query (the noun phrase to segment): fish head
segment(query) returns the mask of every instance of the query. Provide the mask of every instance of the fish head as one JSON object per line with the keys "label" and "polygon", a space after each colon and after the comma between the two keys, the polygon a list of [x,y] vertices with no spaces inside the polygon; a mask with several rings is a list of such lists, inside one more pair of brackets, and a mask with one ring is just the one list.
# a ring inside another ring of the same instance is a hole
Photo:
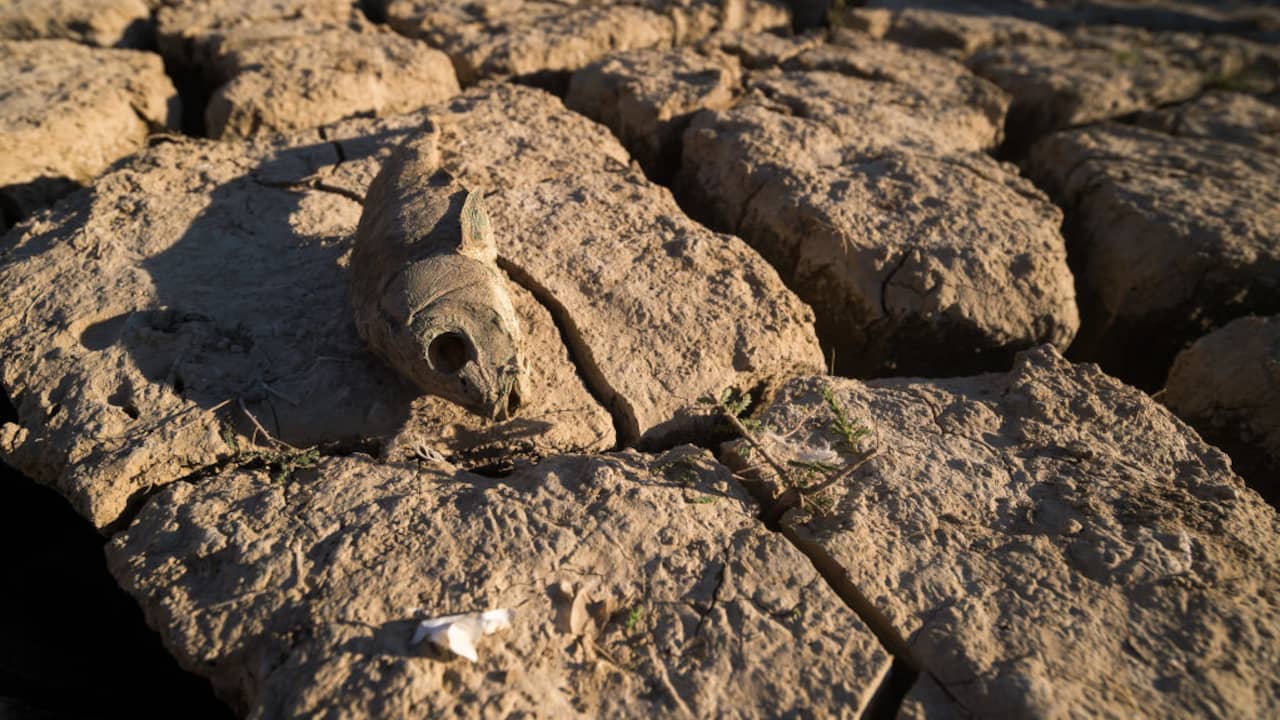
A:
{"label": "fish head", "polygon": [[417,354],[413,378],[423,390],[452,401],[491,420],[504,420],[513,417],[528,397],[528,375],[521,334],[509,302],[475,302],[468,299],[447,296],[434,302],[416,314],[410,328]]}

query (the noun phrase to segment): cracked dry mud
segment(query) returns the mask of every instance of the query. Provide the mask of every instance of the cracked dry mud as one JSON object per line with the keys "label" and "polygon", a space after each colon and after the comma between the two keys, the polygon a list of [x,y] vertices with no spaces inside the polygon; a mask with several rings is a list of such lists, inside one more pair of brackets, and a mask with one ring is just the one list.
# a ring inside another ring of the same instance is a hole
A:
{"label": "cracked dry mud", "polygon": [[[1072,365],[1048,346],[1021,354],[1010,372],[947,381],[799,378],[785,386],[759,418],[798,446],[839,446],[819,390],[826,386],[850,415],[870,425],[882,454],[832,491],[832,510],[817,516],[794,508],[781,518],[782,531],[827,571],[854,587],[900,637],[925,677],[906,697],[904,710],[926,717],[971,713],[979,717],[1051,717],[1061,707],[1094,717],[1269,716],[1280,710],[1280,668],[1276,654],[1280,560],[1277,513],[1233,473],[1227,458],[1140,391],[1105,375],[1094,366]],[[754,463],[739,441],[726,457],[732,468]]]}
{"label": "cracked dry mud", "polygon": [[1070,218],[1066,231],[1080,286],[1082,323],[1075,350],[1083,358],[1099,362],[1106,370],[1151,390],[1160,387],[1176,352],[1189,342],[1239,316],[1280,312],[1280,248],[1276,232],[1280,225],[1280,158],[1234,142],[1192,136],[1175,136],[1128,125],[1104,124],[1050,135],[1032,147],[1027,171],[1065,208]]}
{"label": "cracked dry mud", "polygon": [[93,48],[65,40],[41,40],[22,42],[0,40],[0,66],[6,68],[0,81],[0,197],[0,227],[5,228],[104,172],[111,163],[140,150],[150,132],[178,126],[181,109],[176,93],[157,55],[133,50]]}
{"label": "cracked dry mud", "polygon": [[1229,452],[1241,474],[1273,505],[1280,505],[1280,316],[1264,317],[1252,316],[1238,319],[1201,338],[1179,354],[1173,363],[1161,400],[1176,414],[1197,429],[1202,436]]}
{"label": "cracked dry mud", "polygon": [[547,81],[553,76],[573,71],[612,52],[651,47],[666,47],[690,43],[716,32],[741,30],[752,31],[785,29],[791,22],[784,4],[767,0],[625,0],[621,2],[587,1],[571,3],[546,2],[539,0],[484,0],[472,3],[437,3],[426,0],[371,0],[379,14],[385,15],[390,26],[409,37],[417,37],[450,55],[461,81],[468,86],[483,78],[525,77]]}
{"label": "cracked dry mud", "polygon": [[[345,272],[362,193],[380,163],[379,153],[423,124],[423,116],[405,116],[392,123],[353,122],[327,131],[260,143],[162,142],[101,178],[92,190],[24,229],[6,254],[0,285],[10,301],[0,318],[7,353],[2,373],[23,427],[7,426],[1,442],[14,467],[58,488],[99,527],[117,522],[133,500],[153,489],[232,457],[226,424],[252,436],[254,419],[280,440],[296,446],[359,443],[363,438],[395,435],[390,452],[410,451],[423,444],[471,466],[562,452],[605,449],[619,442],[667,443],[697,434],[709,422],[687,411],[699,397],[730,385],[750,387],[823,366],[809,310],[784,289],[775,272],[736,238],[711,233],[684,217],[668,193],[625,166],[626,154],[613,138],[542,91],[502,86],[474,91],[436,112],[444,166],[469,186],[486,188],[502,266],[522,290],[517,295],[533,343],[533,407],[493,427],[441,400],[423,399],[367,352],[354,329]],[[426,428],[407,421],[414,415],[432,418]]]}
{"label": "cracked dry mud", "polygon": [[148,3],[141,0],[9,0],[0,4],[0,39],[13,40],[66,39],[92,46],[105,47],[145,47],[149,41],[151,18]]}
{"label": "cracked dry mud", "polygon": [[460,89],[451,63],[445,54],[368,22],[353,4],[339,0],[320,2],[213,2],[203,0],[164,7],[158,13],[157,42],[168,63],[196,76],[211,92],[204,114],[205,129],[210,137],[244,138],[274,131],[289,131],[319,126],[359,114],[385,115],[413,111],[455,95]]}
{"label": "cracked dry mud", "polygon": [[[556,458],[501,479],[489,479],[442,467],[379,464],[360,456],[325,461],[298,484],[272,483],[263,473],[230,472],[193,486],[181,482],[157,496],[108,550],[109,564],[184,665],[207,675],[238,711],[255,716],[403,717],[451,713],[461,700],[477,714],[508,715],[647,717],[682,712],[698,716],[775,717],[798,707],[830,707],[834,717],[857,717],[891,663],[887,653],[795,548],[754,520],[752,503],[709,453],[685,446],[658,456],[635,454]],[[512,630],[484,639],[479,664],[447,663],[409,646],[416,606],[436,615],[482,607],[512,607],[517,615]],[[587,612],[577,622],[556,622],[577,601]]]}
{"label": "cracked dry mud", "polygon": [[1013,352],[1045,341],[1066,348],[1077,327],[1076,306],[1056,209],[1011,167],[994,161],[982,152],[998,144],[1008,100],[1001,91],[945,58],[842,31],[821,42],[808,38],[790,43],[739,38],[704,45],[700,56],[687,49],[635,51],[575,73],[568,97],[569,105],[610,125],[657,178],[670,171],[660,163],[679,156],[677,191],[684,203],[715,227],[739,234],[779,269],[787,285],[815,309],[818,333],[837,373],[857,375],[914,374],[957,375],[1007,364]]}
{"label": "cracked dry mud", "polygon": [[[758,0],[480,0],[176,0],[0,1],[0,54],[21,70],[0,80],[0,201],[8,231],[0,240],[0,458],[59,493],[106,538],[109,569],[183,668],[205,679],[243,717],[599,716],[650,717],[1270,717],[1280,713],[1280,519],[1275,511],[1279,405],[1278,14],[1270,7],[1139,0],[873,0],[858,8]],[[354,329],[347,264],[365,192],[391,149],[429,123],[440,131],[441,166],[483,195],[530,362],[530,393],[516,417],[493,423],[417,390],[368,351]],[[753,394],[746,422],[779,455],[847,460],[879,454],[798,506],[700,399],[730,388]],[[481,639],[476,664],[411,638],[419,619],[505,607],[515,610],[512,628]],[[874,432],[845,448],[829,402]]]}

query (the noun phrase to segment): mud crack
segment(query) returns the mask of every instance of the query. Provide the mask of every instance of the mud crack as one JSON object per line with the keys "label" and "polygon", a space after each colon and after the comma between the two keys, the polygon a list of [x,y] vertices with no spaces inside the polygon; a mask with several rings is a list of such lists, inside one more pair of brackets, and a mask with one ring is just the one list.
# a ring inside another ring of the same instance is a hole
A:
{"label": "mud crack", "polygon": [[[786,495],[774,498],[769,483],[756,482],[733,471],[732,476],[756,501],[761,511],[758,518],[768,529],[781,535],[808,558],[816,572],[841,600],[869,629],[883,648],[893,658],[891,667],[884,675],[860,714],[861,719],[896,718],[904,698],[923,676],[930,678],[945,695],[961,709],[965,707],[939,678],[914,655],[908,641],[891,619],[870,600],[855,583],[845,568],[815,539],[802,530],[783,522],[783,517],[788,509]],[[732,471],[732,466],[724,462],[717,452],[717,459]]]}
{"label": "mud crack", "polygon": [[507,258],[498,257],[498,266],[518,285],[530,293],[550,314],[564,344],[583,384],[594,399],[610,413],[615,432],[616,441],[615,450],[635,445],[640,437],[639,424],[630,402],[616,390],[604,375],[589,346],[566,307],[557,299],[552,291],[535,280],[530,274]]}

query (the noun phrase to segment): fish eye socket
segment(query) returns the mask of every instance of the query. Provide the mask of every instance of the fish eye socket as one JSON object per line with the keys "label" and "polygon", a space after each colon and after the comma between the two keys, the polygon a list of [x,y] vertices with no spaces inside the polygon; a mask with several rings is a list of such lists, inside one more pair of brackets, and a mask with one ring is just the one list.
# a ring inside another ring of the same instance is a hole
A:
{"label": "fish eye socket", "polygon": [[461,370],[466,363],[470,354],[468,341],[462,334],[455,332],[447,332],[439,335],[431,341],[428,347],[428,361],[433,370],[445,374],[453,374]]}

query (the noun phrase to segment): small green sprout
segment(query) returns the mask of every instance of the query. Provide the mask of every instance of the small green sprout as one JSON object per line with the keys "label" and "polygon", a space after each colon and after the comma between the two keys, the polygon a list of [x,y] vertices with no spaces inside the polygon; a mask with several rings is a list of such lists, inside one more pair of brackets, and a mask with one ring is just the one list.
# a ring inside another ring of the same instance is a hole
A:
{"label": "small green sprout", "polygon": [[[298,448],[275,438],[258,422],[241,397],[239,404],[243,413],[253,424],[256,430],[247,447],[242,445],[238,434],[232,424],[224,421],[220,423],[219,433],[222,440],[233,453],[226,463],[233,467],[249,467],[264,468],[275,471],[270,477],[273,482],[283,482],[296,470],[317,465],[322,457],[319,447]],[[268,443],[265,447],[257,446],[259,436],[265,437]]]}
{"label": "small green sprout", "polygon": [[239,453],[240,449],[237,435],[233,427],[229,423],[221,423],[220,436],[224,443],[230,448],[233,453]]}
{"label": "small green sprout", "polygon": [[624,625],[626,631],[629,632],[633,630],[640,622],[644,613],[643,606],[634,606],[629,612]]}
{"label": "small green sprout", "polygon": [[[810,459],[812,454],[798,451],[785,441],[786,433],[781,439],[771,427],[767,432],[774,437],[762,437],[761,429],[769,426],[739,417],[750,405],[750,396],[745,394],[735,400],[731,390],[723,391],[718,398],[710,396],[700,397],[700,402],[714,406],[716,410],[746,442],[738,451],[755,477],[739,475],[754,483],[771,475],[782,487],[768,511],[775,519],[789,508],[797,506],[826,515],[836,503],[827,490],[849,477],[878,454],[878,449],[859,449],[859,443],[873,431],[852,418],[828,386],[818,389],[831,416],[826,429],[840,438],[845,454],[854,456],[852,460],[839,464]],[[794,457],[776,456],[772,447],[766,447],[766,441],[776,444],[779,449]],[[838,451],[830,454],[833,459],[841,457]]]}
{"label": "small green sprout", "polygon": [[835,502],[830,493],[822,492],[806,495],[806,499],[812,507],[815,510],[820,514],[828,514],[835,508]]}
{"label": "small green sprout", "polygon": [[832,425],[832,430],[841,437],[848,451],[852,454],[858,454],[857,446],[860,440],[871,433],[870,429],[851,419],[832,391],[829,387],[823,387],[820,391],[824,401],[834,418]]}
{"label": "small green sprout", "polygon": [[1127,48],[1113,53],[1113,58],[1116,63],[1122,66],[1135,66],[1141,63],[1143,55],[1137,48]]}
{"label": "small green sprout", "polygon": [[1232,92],[1251,93],[1260,92],[1259,87],[1267,84],[1267,79],[1257,72],[1250,69],[1232,74],[1224,74],[1212,75],[1205,78],[1204,83],[1205,89]]}
{"label": "small green sprout", "polygon": [[321,456],[319,449],[315,447],[301,449],[293,448],[278,442],[277,447],[269,449],[247,448],[241,446],[238,436],[230,425],[224,423],[220,430],[220,436],[225,444],[232,450],[232,456],[229,461],[233,466],[246,466],[263,467],[274,470],[270,480],[274,482],[283,482],[296,470],[314,466],[319,463]]}
{"label": "small green sprout", "polygon": [[736,418],[740,418],[750,406],[752,399],[751,393],[741,393],[734,399],[734,390],[730,388],[725,388],[718,398],[707,395],[699,398],[698,403],[717,406],[727,413]]}
{"label": "small green sprout", "polygon": [[273,461],[267,464],[278,465],[279,470],[272,479],[276,482],[282,482],[290,476],[296,470],[315,466],[320,461],[320,454],[318,449],[313,447],[294,453],[279,453]]}
{"label": "small green sprout", "polygon": [[657,463],[650,466],[651,470],[659,471],[670,481],[686,485],[697,485],[700,467],[694,460],[688,457],[681,457],[667,462]]}

